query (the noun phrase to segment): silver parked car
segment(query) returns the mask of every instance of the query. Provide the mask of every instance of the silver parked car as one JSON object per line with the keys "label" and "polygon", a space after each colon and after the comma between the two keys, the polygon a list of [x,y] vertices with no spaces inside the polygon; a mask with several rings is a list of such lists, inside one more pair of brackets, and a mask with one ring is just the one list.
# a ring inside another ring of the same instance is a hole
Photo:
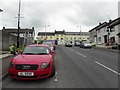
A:
{"label": "silver parked car", "polygon": [[85,41],[82,41],[80,45],[81,48],[92,48],[92,46],[89,42]]}

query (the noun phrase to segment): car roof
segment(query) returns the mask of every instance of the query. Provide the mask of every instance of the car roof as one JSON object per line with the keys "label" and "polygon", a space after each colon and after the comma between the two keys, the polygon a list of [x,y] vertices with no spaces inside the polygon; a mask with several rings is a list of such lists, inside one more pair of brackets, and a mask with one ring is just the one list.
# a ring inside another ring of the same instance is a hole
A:
{"label": "car roof", "polygon": [[42,42],[45,43],[51,43],[52,44],[54,42]]}
{"label": "car roof", "polygon": [[31,45],[27,45],[30,46],[37,46],[46,47],[50,48],[49,47],[48,45],[40,44],[33,44]]}

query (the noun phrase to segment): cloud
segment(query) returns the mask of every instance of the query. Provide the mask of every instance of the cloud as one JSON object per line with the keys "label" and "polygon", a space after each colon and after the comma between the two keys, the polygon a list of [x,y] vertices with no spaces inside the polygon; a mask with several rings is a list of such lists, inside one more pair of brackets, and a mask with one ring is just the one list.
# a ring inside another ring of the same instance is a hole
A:
{"label": "cloud", "polygon": [[[81,2],[78,0],[72,0],[68,1],[64,0],[57,0],[59,1],[53,0],[38,0],[30,0],[28,1],[24,0],[25,1],[21,0],[22,1],[21,6],[21,16],[25,18],[21,18],[21,27],[32,28],[30,27],[35,27],[36,31],[36,32],[43,31],[44,31],[45,28],[44,27],[49,24],[52,25],[48,28],[49,30],[47,31],[54,31],[55,29],[59,30],[63,30],[63,29],[72,31],[74,30],[78,31],[78,27],[77,29],[76,25],[81,25],[83,30],[84,31],[88,31],[96,25],[101,21],[102,22],[108,20],[109,18],[114,19],[112,18],[117,18],[118,13],[117,10],[117,4],[118,4],[117,0],[115,0],[111,2],[107,2],[107,0],[100,2],[96,2],[93,0],[91,1],[93,2],[85,2],[86,0]],[[3,13],[0,14],[1,20],[0,24],[3,26],[10,27],[17,27],[17,18],[13,18],[17,16],[18,10],[18,1],[14,0],[11,0],[14,2],[10,2],[10,0],[4,0],[2,3],[0,0],[0,5],[3,10],[4,10]]]}
{"label": "cloud", "polygon": [[[73,9],[76,10],[73,12],[77,12],[77,15],[74,17],[68,17],[69,21],[73,23],[73,24],[77,24],[79,23],[86,26],[91,26],[96,24],[100,21],[102,21],[102,22],[106,20],[108,20],[108,16],[114,18],[117,16],[117,6],[115,6],[115,9],[114,7],[110,7],[110,4],[112,3],[108,2],[99,2],[101,3],[97,2],[88,2],[84,3],[77,3],[76,5],[77,9]],[[115,3],[113,4],[117,5],[117,3]],[[111,14],[113,13],[114,15]],[[111,6],[113,6],[112,4]]]}

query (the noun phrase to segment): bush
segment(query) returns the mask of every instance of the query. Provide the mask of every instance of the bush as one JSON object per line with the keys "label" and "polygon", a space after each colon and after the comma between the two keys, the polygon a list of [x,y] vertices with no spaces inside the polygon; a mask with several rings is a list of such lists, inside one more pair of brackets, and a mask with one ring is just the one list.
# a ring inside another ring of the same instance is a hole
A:
{"label": "bush", "polygon": [[92,45],[92,47],[96,47],[96,45]]}
{"label": "bush", "polygon": [[96,44],[95,43],[91,43],[92,47],[96,47]]}

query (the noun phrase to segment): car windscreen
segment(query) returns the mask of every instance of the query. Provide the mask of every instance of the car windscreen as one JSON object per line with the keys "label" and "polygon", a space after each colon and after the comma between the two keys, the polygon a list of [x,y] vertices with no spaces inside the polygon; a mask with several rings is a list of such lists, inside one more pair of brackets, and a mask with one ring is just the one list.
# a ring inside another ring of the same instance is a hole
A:
{"label": "car windscreen", "polygon": [[24,49],[23,54],[27,54],[32,55],[33,54],[34,55],[38,55],[49,54],[50,52],[48,48],[47,47],[37,46],[28,46]]}
{"label": "car windscreen", "polygon": [[75,42],[78,44],[80,44],[80,42]]}
{"label": "car windscreen", "polygon": [[89,42],[85,41],[82,43],[87,44],[91,44]]}

